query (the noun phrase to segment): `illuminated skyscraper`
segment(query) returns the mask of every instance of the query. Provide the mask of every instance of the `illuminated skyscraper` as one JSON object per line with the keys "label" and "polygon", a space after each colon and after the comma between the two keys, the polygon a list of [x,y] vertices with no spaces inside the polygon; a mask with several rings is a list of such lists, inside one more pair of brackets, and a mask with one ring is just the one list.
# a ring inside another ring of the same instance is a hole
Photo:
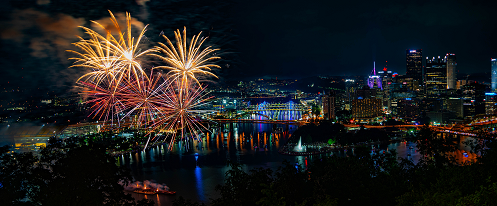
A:
{"label": "illuminated skyscraper", "polygon": [[446,70],[447,76],[447,89],[456,89],[456,68],[457,64],[456,62],[456,58],[455,54],[449,53],[447,53],[445,57],[447,61],[447,72]]}
{"label": "illuminated skyscraper", "polygon": [[496,92],[497,88],[497,59],[491,59],[491,87],[493,92]]}
{"label": "illuminated skyscraper", "polygon": [[335,95],[336,95],[335,91],[331,90],[330,90],[326,92],[322,99],[323,103],[323,108],[324,118],[327,120],[334,120],[335,118]]}
{"label": "illuminated skyscraper", "polygon": [[375,66],[375,62],[374,61],[374,66],[373,70],[370,75],[368,79],[368,85],[371,89],[374,88],[378,88],[382,90],[383,90],[382,82],[381,77],[376,74]]}
{"label": "illuminated skyscraper", "polygon": [[409,89],[414,90],[419,89],[419,85],[421,85],[423,80],[422,61],[422,49],[417,49],[419,50],[413,49],[407,49],[406,52],[406,76],[413,78],[413,88]]}
{"label": "illuminated skyscraper", "polygon": [[447,86],[447,78],[448,80],[447,71],[448,71],[447,67],[448,63],[447,60],[447,56],[442,59],[439,55],[438,58],[433,57],[432,60],[426,57],[425,80],[425,84],[426,94],[431,95],[439,95],[445,93]]}
{"label": "illuminated skyscraper", "polygon": [[488,115],[495,115],[497,112],[497,98],[496,93],[485,93],[485,114]]}

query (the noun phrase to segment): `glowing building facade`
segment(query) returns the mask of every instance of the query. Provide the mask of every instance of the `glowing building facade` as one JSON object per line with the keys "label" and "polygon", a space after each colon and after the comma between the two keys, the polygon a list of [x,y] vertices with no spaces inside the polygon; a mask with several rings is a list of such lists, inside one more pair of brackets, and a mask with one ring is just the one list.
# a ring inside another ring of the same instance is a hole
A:
{"label": "glowing building facade", "polygon": [[445,57],[446,61],[446,65],[447,81],[447,89],[456,89],[456,65],[457,67],[456,59],[456,55],[452,53],[447,53]]}
{"label": "glowing building facade", "polygon": [[357,120],[358,119],[376,118],[382,115],[382,100],[380,99],[373,98],[369,99],[356,99],[352,101],[352,117]]}
{"label": "glowing building facade", "polygon": [[407,49],[406,52],[406,76],[413,78],[413,87],[408,89],[415,90],[420,89],[420,85],[423,83],[422,58],[422,49]]}
{"label": "glowing building facade", "polygon": [[488,115],[495,115],[497,112],[497,94],[495,93],[485,93],[485,114]]}
{"label": "glowing building facade", "polygon": [[373,70],[369,76],[368,81],[368,85],[371,89],[375,88],[379,88],[379,89],[383,90],[382,80],[380,76],[376,74],[375,66],[375,62]]}
{"label": "glowing building facade", "polygon": [[447,66],[447,59],[446,57],[442,59],[439,55],[438,58],[433,57],[432,60],[426,57],[425,80],[425,84],[426,94],[431,95],[438,95],[446,92],[447,87],[447,78],[448,80],[447,71],[448,71]]}
{"label": "glowing building facade", "polygon": [[328,90],[322,98],[323,106],[323,115],[326,120],[334,120],[335,118],[335,91],[330,90],[329,92]]}

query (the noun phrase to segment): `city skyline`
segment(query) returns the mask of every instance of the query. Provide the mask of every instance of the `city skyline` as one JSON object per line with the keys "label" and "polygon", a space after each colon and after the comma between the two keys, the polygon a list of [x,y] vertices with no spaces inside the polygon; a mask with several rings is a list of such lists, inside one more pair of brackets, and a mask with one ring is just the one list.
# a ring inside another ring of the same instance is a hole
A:
{"label": "city skyline", "polygon": [[[1,52],[3,56],[0,62],[2,79],[0,86],[5,87],[29,86],[34,88],[43,87],[61,91],[70,90],[74,84],[72,77],[80,75],[76,70],[66,69],[72,63],[66,59],[72,55],[64,51],[76,49],[71,44],[77,35],[84,34],[76,26],[83,25],[91,27],[90,20],[109,22],[106,15],[111,8],[119,18],[126,10],[134,16],[132,25],[139,29],[148,24],[143,44],[157,45],[161,34],[171,35],[174,30],[188,26],[192,35],[201,31],[220,49],[219,80],[243,80],[259,78],[298,78],[321,75],[367,75],[371,69],[371,62],[388,62],[389,69],[400,74],[406,74],[404,50],[418,48],[423,50],[423,57],[451,53],[457,54],[457,73],[489,72],[488,58],[497,58],[497,41],[492,38],[497,31],[491,24],[496,20],[491,10],[497,3],[493,2],[484,5],[470,2],[453,2],[449,4],[429,1],[410,4],[392,1],[364,2],[358,5],[345,2],[335,3],[319,1],[302,4],[298,1],[277,2],[247,1],[217,1],[213,2],[191,1],[166,2],[150,1],[140,1],[117,4],[106,1],[85,1],[78,10],[71,7],[76,1],[26,1],[7,1],[2,8]],[[146,68],[150,68],[156,64],[152,63]]]}

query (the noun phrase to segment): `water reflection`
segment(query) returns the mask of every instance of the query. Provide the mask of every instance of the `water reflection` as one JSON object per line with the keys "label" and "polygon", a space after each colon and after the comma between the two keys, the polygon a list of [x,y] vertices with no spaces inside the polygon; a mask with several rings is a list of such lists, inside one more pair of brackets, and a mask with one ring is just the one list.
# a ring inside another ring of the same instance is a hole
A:
{"label": "water reflection", "polygon": [[[145,196],[158,202],[162,205],[171,205],[173,200],[180,196],[193,200],[207,203],[211,198],[216,198],[220,195],[215,190],[215,186],[223,183],[226,172],[230,169],[225,162],[230,161],[242,163],[242,169],[247,172],[251,169],[260,167],[269,168],[275,172],[285,159],[292,164],[298,163],[299,166],[304,167],[311,163],[313,159],[331,155],[347,156],[355,154],[353,149],[335,151],[331,153],[307,157],[301,156],[285,156],[278,153],[279,147],[284,145],[292,133],[297,129],[297,125],[285,125],[238,123],[226,123],[206,134],[199,141],[181,142],[174,145],[170,151],[167,144],[160,145],[145,152],[121,156],[118,164],[125,165],[131,169],[134,177],[137,181],[152,180],[158,183],[165,184],[172,190],[177,192],[176,196],[158,195],[151,195],[131,194],[136,198],[140,199]],[[398,157],[407,158],[417,163],[421,157],[414,142],[398,142],[387,145],[371,145],[372,152],[385,152],[394,149],[398,152]],[[468,152],[468,157],[463,156],[463,152],[467,152],[469,148],[462,144],[468,137],[461,137],[458,142],[461,148],[453,154],[461,162],[473,160],[477,156]]]}
{"label": "water reflection", "polygon": [[201,168],[197,166],[195,169],[196,185],[197,191],[199,198],[200,201],[205,202],[206,200],[204,195],[203,182],[202,177]]}
{"label": "water reflection", "polygon": [[[303,157],[283,156],[278,153],[279,146],[284,144],[297,127],[296,125],[253,124],[249,123],[228,123],[204,135],[199,141],[192,141],[188,143],[180,142],[174,145],[170,151],[167,144],[160,145],[145,152],[121,156],[119,164],[125,165],[131,169],[135,179],[139,181],[150,180],[167,185],[172,190],[177,192],[176,196],[160,195],[161,205],[172,205],[172,200],[180,196],[197,201],[207,202],[212,198],[218,197],[215,186],[224,182],[225,173],[230,169],[226,164],[227,161],[239,162],[243,164],[242,168],[246,171],[259,167],[270,168],[275,171],[281,165],[284,160],[294,163],[305,164]],[[135,198],[143,198],[145,195],[132,193]],[[156,199],[158,195],[146,195],[150,199]]]}

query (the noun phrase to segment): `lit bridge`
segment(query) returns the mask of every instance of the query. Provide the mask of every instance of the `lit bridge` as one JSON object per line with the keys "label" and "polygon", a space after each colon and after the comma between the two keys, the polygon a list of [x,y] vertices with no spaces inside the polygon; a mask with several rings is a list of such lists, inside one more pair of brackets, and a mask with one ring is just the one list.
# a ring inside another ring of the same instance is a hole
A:
{"label": "lit bridge", "polygon": [[299,120],[303,119],[303,116],[307,114],[309,110],[307,107],[302,104],[290,101],[285,103],[270,103],[264,102],[255,105],[251,105],[245,110],[240,114],[239,114],[233,118],[238,119],[257,120],[288,121],[292,121]]}

